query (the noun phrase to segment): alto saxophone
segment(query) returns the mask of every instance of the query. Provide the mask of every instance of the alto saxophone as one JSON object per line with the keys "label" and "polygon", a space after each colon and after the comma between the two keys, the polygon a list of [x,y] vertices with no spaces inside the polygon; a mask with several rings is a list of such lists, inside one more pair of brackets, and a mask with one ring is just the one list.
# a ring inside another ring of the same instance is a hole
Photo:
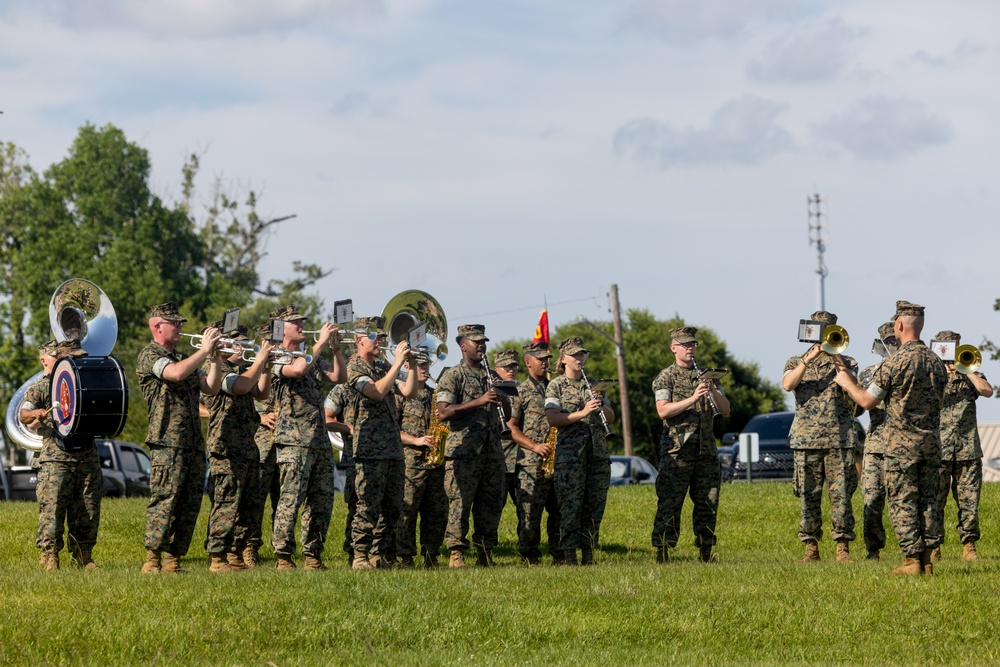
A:
{"label": "alto saxophone", "polygon": [[434,444],[427,448],[424,457],[424,461],[426,465],[439,466],[443,464],[445,460],[446,441],[449,431],[448,427],[439,421],[437,413],[437,389],[435,389],[432,396],[431,420],[426,433],[434,437]]}
{"label": "alto saxophone", "polygon": [[556,426],[551,426],[549,430],[545,441],[551,448],[550,454],[544,457],[539,467],[539,474],[542,479],[552,479],[554,475],[555,452],[558,430]]}

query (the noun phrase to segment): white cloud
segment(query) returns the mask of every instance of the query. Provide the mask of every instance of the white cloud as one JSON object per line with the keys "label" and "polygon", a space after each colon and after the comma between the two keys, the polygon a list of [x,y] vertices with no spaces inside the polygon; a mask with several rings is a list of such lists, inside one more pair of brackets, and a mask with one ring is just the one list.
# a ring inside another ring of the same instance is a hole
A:
{"label": "white cloud", "polygon": [[751,60],[747,67],[747,73],[751,78],[765,82],[802,83],[820,83],[832,81],[842,74],[853,54],[852,43],[865,33],[849,26],[840,19],[831,19],[819,26],[807,29],[798,28],[768,45],[760,57]]}
{"label": "white cloud", "polygon": [[950,142],[954,132],[945,120],[929,112],[923,103],[911,99],[901,98],[890,99],[878,96],[859,100],[849,110],[813,127],[814,134],[818,139],[832,142],[857,157],[887,160],[910,154],[931,146]]}
{"label": "white cloud", "polygon": [[636,119],[620,127],[614,136],[614,153],[620,156],[626,155],[646,166],[665,169],[681,165],[736,164],[753,164],[775,155],[793,150],[794,142],[791,134],[776,122],[779,115],[787,109],[787,105],[753,96],[747,95],[739,99],[728,102],[714,112],[705,128],[676,129],[669,123],[647,118]]}
{"label": "white cloud", "polygon": [[912,55],[912,60],[921,64],[936,68],[950,68],[967,59],[981,55],[986,52],[986,48],[981,44],[965,40],[964,39],[952,52],[944,54],[932,55],[922,48]]}
{"label": "white cloud", "polygon": [[652,38],[676,42],[691,42],[707,39],[732,39],[742,36],[754,21],[797,17],[809,12],[809,3],[799,0],[635,0],[624,12],[620,20],[620,29],[633,30]]}

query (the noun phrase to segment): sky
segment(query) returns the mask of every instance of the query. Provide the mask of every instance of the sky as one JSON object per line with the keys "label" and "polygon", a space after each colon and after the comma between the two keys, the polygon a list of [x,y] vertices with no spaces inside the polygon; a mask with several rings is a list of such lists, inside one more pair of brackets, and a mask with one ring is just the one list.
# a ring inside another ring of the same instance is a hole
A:
{"label": "sky", "polygon": [[[207,206],[216,178],[232,192],[257,191],[264,215],[297,215],[268,240],[263,278],[287,278],[296,259],[336,269],[318,285],[327,304],[351,297],[356,315],[378,314],[393,295],[407,289],[424,289],[442,302],[452,333],[460,323],[483,323],[493,341],[531,335],[544,302],[554,326],[576,319],[609,320],[609,285],[617,284],[623,308],[639,308],[717,331],[738,359],[759,364],[764,377],[779,383],[785,360],[807,348],[796,340],[797,324],[818,308],[816,245],[811,245],[807,198],[823,197],[826,249],[825,303],[851,335],[850,353],[863,367],[875,362],[870,343],[900,298],[927,306],[925,341],[942,328],[956,330],[970,343],[1000,338],[999,285],[984,249],[996,246],[1000,141],[1000,4],[981,0],[839,0],[622,0],[495,0],[489,3],[419,0],[4,0],[0,15],[0,138],[24,148],[39,171],[64,157],[81,124],[114,124],[151,154],[153,189],[169,202],[180,196],[181,166],[190,153],[202,154],[196,201]],[[980,401],[980,421],[1000,421],[1000,400]],[[986,361],[983,372],[999,378],[996,361]]]}

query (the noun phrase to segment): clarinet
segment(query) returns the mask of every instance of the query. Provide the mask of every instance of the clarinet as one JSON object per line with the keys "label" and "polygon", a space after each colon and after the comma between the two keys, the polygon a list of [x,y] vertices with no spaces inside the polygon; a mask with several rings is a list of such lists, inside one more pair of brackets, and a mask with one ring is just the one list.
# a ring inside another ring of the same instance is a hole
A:
{"label": "clarinet", "polygon": [[[711,393],[711,385],[710,390],[707,396],[712,412],[713,419],[717,418],[721,416],[721,412],[717,406]],[[696,373],[701,373],[701,369],[698,366],[693,353],[691,359],[692,365]],[[707,381],[711,382],[713,381],[709,380]]]}
{"label": "clarinet", "polygon": [[[482,367],[486,374],[487,387],[487,391],[493,391],[495,381],[493,371],[489,367],[484,353],[481,363]],[[503,408],[501,404],[494,404],[500,428],[500,432],[502,435],[510,432],[510,428],[505,420]]]}
{"label": "clarinet", "polygon": [[[606,417],[603,411],[603,402],[601,407],[598,411],[606,440],[614,439],[615,434],[610,427]],[[587,387],[588,392],[591,399],[596,399],[597,397],[594,391],[591,382],[581,367],[581,373]]]}

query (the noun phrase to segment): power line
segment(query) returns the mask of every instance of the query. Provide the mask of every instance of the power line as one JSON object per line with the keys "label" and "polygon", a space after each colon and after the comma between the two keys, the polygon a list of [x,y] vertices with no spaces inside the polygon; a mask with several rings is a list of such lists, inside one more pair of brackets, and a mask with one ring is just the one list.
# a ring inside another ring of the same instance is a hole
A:
{"label": "power line", "polygon": [[503,310],[462,315],[456,316],[456,319],[461,320],[470,318],[512,313],[533,310],[543,308],[551,308],[551,306],[562,305],[589,301],[593,301],[596,306],[601,307],[598,300],[600,296],[591,296],[587,297],[572,299],[546,304],[541,304]]}

